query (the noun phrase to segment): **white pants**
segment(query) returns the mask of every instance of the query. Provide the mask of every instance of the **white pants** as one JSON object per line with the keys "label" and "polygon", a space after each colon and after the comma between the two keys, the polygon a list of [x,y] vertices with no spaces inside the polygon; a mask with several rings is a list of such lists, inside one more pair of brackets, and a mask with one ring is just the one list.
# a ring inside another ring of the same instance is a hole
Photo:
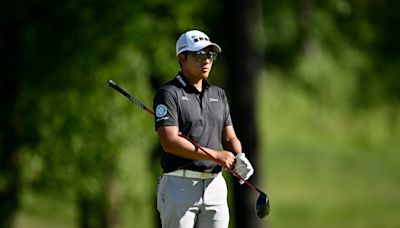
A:
{"label": "white pants", "polygon": [[159,212],[163,228],[227,228],[229,224],[229,210],[227,202],[227,187],[223,176],[220,172],[215,178],[203,179],[164,175],[160,178],[157,194],[157,208]]}

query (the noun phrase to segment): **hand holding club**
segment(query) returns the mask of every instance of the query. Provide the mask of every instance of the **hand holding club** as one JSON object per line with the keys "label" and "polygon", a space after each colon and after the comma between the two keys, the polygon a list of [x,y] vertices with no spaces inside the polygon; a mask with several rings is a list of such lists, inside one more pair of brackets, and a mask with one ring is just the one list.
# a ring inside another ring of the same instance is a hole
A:
{"label": "hand holding club", "polygon": [[[246,183],[247,186],[259,193],[259,196],[257,200],[255,210],[256,208],[256,213],[259,218],[263,218],[270,213],[270,201],[268,195],[262,191],[253,184],[246,180],[255,172],[251,164],[243,153],[236,155],[236,160],[235,169],[227,168],[227,170],[240,179],[240,184]],[[108,83],[110,86],[122,94],[139,107],[148,113],[153,116],[155,115],[153,111],[149,109],[144,105],[140,101],[133,97],[111,80],[109,80]],[[212,157],[212,158],[216,158],[210,154],[203,148],[187,136],[183,134],[178,135],[184,138],[191,142],[193,145]],[[229,168],[231,163],[229,163],[225,165]]]}
{"label": "hand holding club", "polygon": [[[244,153],[240,153],[236,155],[235,169],[234,167],[234,169],[244,180],[248,180],[250,177],[254,172],[254,170],[251,164],[247,158],[246,157]],[[245,183],[244,182],[242,179],[238,182],[241,184]]]}

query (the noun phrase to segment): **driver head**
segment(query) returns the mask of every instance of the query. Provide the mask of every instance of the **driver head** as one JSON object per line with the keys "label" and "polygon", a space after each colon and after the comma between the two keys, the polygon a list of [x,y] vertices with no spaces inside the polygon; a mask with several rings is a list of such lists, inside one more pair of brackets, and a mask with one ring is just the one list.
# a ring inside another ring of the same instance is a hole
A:
{"label": "driver head", "polygon": [[269,214],[270,210],[270,205],[268,196],[264,193],[260,193],[260,195],[258,199],[257,200],[256,207],[256,211],[257,215],[259,218],[263,218]]}

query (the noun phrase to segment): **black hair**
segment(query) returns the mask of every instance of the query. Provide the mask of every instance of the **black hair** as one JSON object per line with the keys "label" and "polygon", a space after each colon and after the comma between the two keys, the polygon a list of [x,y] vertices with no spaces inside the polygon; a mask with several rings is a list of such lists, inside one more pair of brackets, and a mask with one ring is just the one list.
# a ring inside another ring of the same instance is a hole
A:
{"label": "black hair", "polygon": [[[186,59],[189,52],[188,51],[184,51],[179,54],[184,54],[184,55]],[[180,61],[179,62],[179,58],[178,61],[181,68],[182,66],[182,65]]]}

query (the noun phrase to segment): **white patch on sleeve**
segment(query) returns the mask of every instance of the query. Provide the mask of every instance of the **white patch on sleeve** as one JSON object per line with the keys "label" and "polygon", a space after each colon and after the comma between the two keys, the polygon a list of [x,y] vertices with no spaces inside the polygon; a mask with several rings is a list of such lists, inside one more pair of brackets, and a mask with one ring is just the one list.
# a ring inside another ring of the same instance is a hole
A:
{"label": "white patch on sleeve", "polygon": [[163,117],[167,114],[167,110],[168,111],[166,106],[162,104],[159,104],[156,108],[156,112],[155,112],[157,117],[159,118]]}

